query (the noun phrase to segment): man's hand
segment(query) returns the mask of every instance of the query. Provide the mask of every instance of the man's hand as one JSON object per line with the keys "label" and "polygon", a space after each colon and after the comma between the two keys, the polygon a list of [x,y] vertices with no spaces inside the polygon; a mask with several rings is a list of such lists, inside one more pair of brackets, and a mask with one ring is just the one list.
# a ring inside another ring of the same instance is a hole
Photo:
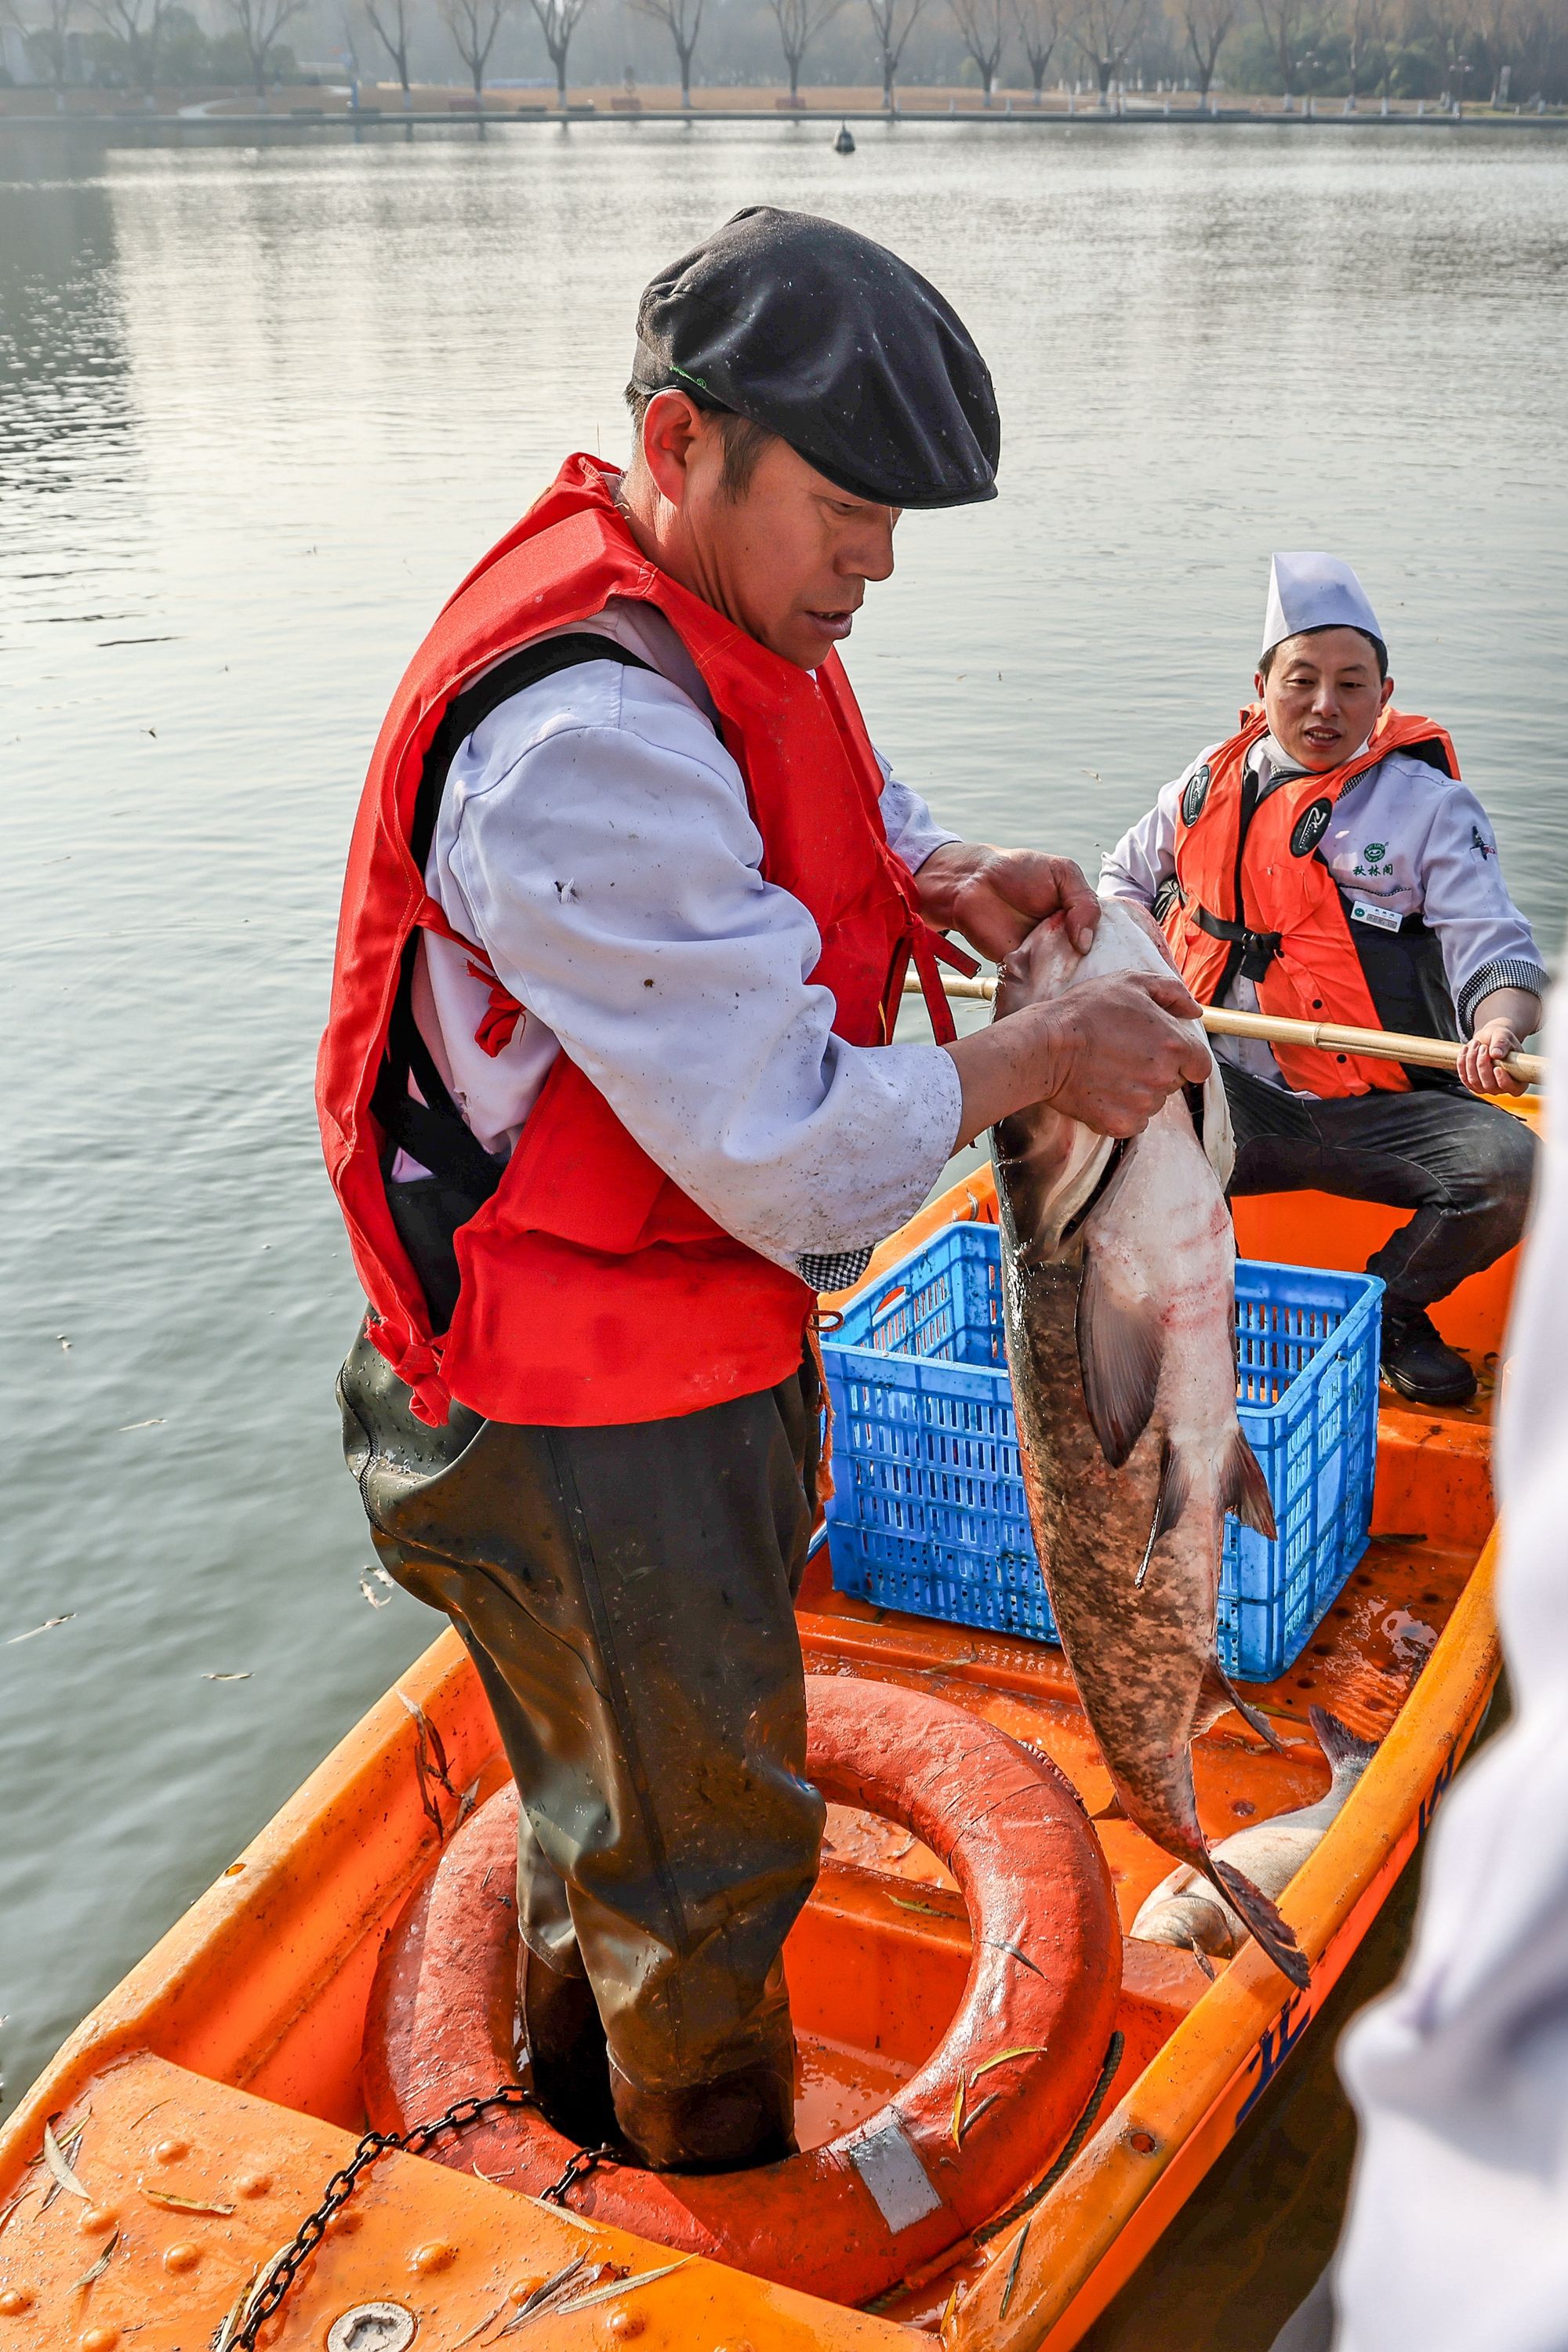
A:
{"label": "man's hand", "polygon": [[915,877],[921,909],[929,922],[941,930],[956,929],[984,955],[999,963],[1043,919],[1061,912],[1071,944],[1082,954],[1090,946],[1100,914],[1100,900],[1075,861],[1031,850],[1005,850],[980,845],[952,843],[941,846],[921,865]]}
{"label": "man's hand", "polygon": [[1459,1048],[1458,1073],[1462,1082],[1473,1094],[1517,1096],[1527,1092],[1528,1081],[1516,1077],[1500,1066],[1510,1055],[1521,1050],[1524,1038],[1532,1033],[1541,1019],[1541,1000],[1531,992],[1507,988],[1491,991],[1474,1007],[1472,1034]]}
{"label": "man's hand", "polygon": [[1475,1031],[1459,1049],[1458,1072],[1464,1086],[1478,1096],[1520,1095],[1527,1091],[1528,1083],[1500,1066],[1509,1055],[1521,1049],[1522,1040],[1505,1021],[1496,1020]]}
{"label": "man's hand", "polygon": [[1125,1139],[1140,1132],[1178,1087],[1205,1080],[1212,1066],[1208,1049],[1188,1024],[1199,1018],[1199,1008],[1175,973],[1118,972],[1094,989],[1078,988],[1049,1003],[1024,1008],[946,1047],[958,1068],[963,1091],[958,1146],[967,1143],[1001,1118],[1041,1101],[1103,1134]]}

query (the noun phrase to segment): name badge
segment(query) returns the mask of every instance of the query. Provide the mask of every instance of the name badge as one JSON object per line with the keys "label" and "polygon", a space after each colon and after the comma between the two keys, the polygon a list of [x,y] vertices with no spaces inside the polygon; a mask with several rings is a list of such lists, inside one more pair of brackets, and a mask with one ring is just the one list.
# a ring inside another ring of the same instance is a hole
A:
{"label": "name badge", "polygon": [[1351,910],[1352,919],[1388,932],[1398,932],[1402,927],[1403,917],[1396,911],[1383,906],[1359,899],[1352,900]]}

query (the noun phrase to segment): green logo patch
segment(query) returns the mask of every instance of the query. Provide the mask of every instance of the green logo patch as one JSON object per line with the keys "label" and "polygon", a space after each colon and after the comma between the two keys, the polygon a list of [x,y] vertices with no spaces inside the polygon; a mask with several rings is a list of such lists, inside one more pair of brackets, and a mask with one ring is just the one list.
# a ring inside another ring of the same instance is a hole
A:
{"label": "green logo patch", "polygon": [[1386,845],[1384,842],[1373,842],[1365,845],[1362,853],[1363,859],[1369,864],[1374,865],[1384,860],[1387,854]]}

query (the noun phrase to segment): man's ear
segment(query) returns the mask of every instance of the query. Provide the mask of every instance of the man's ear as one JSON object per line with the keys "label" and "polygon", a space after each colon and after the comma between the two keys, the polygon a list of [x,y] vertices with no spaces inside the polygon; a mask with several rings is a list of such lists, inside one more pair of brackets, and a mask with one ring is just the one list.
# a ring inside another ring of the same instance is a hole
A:
{"label": "man's ear", "polygon": [[707,436],[708,422],[702,411],[682,391],[669,390],[656,394],[645,412],[642,428],[642,459],[661,497],[671,506],[680,509],[688,491],[693,457]]}
{"label": "man's ear", "polygon": [[1394,692],[1394,682],[1393,677],[1389,676],[1384,680],[1380,700],[1380,709],[1387,707]]}
{"label": "man's ear", "polygon": [[1258,702],[1261,704],[1265,698],[1267,681],[1261,669],[1255,671],[1254,680],[1255,697]]}

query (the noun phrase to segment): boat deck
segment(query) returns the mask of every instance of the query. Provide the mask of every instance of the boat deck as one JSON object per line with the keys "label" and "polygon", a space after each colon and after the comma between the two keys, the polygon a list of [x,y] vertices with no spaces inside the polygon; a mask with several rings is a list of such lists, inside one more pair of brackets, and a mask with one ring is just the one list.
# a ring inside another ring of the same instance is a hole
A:
{"label": "boat deck", "polygon": [[[1196,1748],[1199,1808],[1213,1838],[1316,1798],[1328,1778],[1305,1717],[1319,1703],[1384,1748],[1284,1905],[1315,1962],[1311,1992],[1294,1995],[1253,1947],[1210,1975],[1192,1954],[1124,1941],[1120,2059],[1080,2148],[1019,2232],[961,2245],[863,2315],[693,2260],[621,2316],[648,2352],[892,2345],[941,2324],[954,2347],[1078,2344],[1252,2114],[1370,1928],[1482,1715],[1497,1667],[1483,1551],[1491,1525],[1490,1393],[1511,1274],[1507,1265],[1466,1286],[1441,1319],[1482,1370],[1484,1393],[1468,1408],[1420,1412],[1384,1395],[1372,1545],[1296,1668],[1249,1694],[1279,1724],[1289,1752],[1266,1750],[1231,1714]],[[503,1777],[490,1718],[465,1654],[448,1633],[405,1676],[140,1969],[86,2021],[0,2137],[0,2343],[104,2352],[193,2352],[313,2204],[364,2122],[358,2063],[371,1978],[388,1925],[438,1857],[427,1800],[449,1835],[458,1806],[421,1781],[413,1701],[440,1734],[454,1789],[485,1796]],[[813,2145],[871,2114],[934,2047],[958,2003],[968,1965],[969,1927],[954,1884],[933,1854],[891,1824],[834,1807],[821,1880],[785,1953],[804,2061],[802,2137]],[[355,2297],[394,2293],[418,2314],[420,2352],[489,2341],[516,2308],[513,2292],[580,2252],[650,2274],[664,2251],[459,2172],[395,2155],[379,2164],[290,2296],[281,2344],[316,2343]],[[873,1609],[833,1591],[827,1551],[817,1552],[798,1601],[807,1669],[906,1683],[976,1713],[1052,1756],[1096,1813],[1110,1787],[1058,1648]],[[1302,1195],[1239,1204],[1243,1254],[1313,1264],[1360,1265],[1392,1216]],[[1170,1862],[1124,1822],[1099,1822],[1125,1927]],[[868,1281],[942,1221],[989,1213],[988,1184],[977,1177],[933,1203],[874,1261]],[[597,2306],[530,2332],[550,2352],[602,2342],[614,2310]],[[38,2153],[46,2116],[58,2136],[86,2125],[72,2158],[89,2196],[61,2191]]]}

